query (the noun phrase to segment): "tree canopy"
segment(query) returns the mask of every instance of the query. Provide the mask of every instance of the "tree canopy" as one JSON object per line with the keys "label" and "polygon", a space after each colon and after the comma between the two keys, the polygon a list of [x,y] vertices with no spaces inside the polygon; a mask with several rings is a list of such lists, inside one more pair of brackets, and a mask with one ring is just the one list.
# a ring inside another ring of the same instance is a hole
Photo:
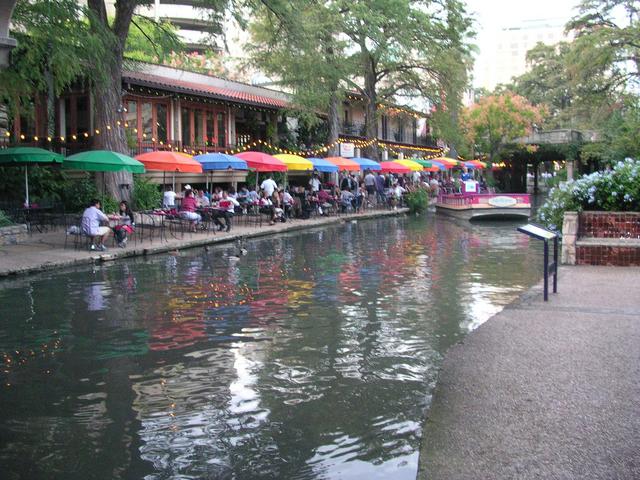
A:
{"label": "tree canopy", "polygon": [[480,152],[488,155],[490,161],[497,161],[501,152],[507,144],[514,142],[518,138],[526,135],[531,132],[535,124],[541,124],[544,114],[544,110],[534,106],[524,98],[509,92],[500,95],[484,97],[471,106],[462,110],[460,118],[461,126],[469,143],[475,145]]}

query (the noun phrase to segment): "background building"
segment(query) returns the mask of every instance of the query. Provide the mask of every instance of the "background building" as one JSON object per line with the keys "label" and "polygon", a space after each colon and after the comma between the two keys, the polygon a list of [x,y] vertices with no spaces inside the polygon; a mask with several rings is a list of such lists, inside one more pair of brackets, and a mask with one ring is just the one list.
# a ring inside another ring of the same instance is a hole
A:
{"label": "background building", "polygon": [[538,43],[551,44],[569,40],[564,31],[565,19],[542,19],[525,21],[518,25],[506,27],[498,30],[487,45],[485,60],[476,71],[477,78],[476,85],[493,91],[496,85],[509,83],[513,77],[521,75],[527,71],[526,53]]}

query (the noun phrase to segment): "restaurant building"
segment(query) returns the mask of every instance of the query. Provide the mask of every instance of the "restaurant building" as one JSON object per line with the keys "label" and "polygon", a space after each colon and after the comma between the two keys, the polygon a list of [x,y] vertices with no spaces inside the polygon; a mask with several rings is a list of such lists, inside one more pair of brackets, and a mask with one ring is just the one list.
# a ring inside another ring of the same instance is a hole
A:
{"label": "restaurant building", "polygon": [[[172,67],[143,63],[135,63],[135,68],[126,68],[123,74],[122,116],[118,124],[105,128],[124,128],[131,155],[157,150],[172,150],[192,154],[208,152],[228,152],[259,141],[276,144],[278,132],[292,123],[286,116],[286,110],[291,104],[291,98],[287,93]],[[93,106],[99,99],[94,98],[86,87],[78,84],[55,101],[54,125],[49,129],[46,99],[39,96],[21,111],[12,112],[6,134],[0,136],[4,144],[37,145],[55,149],[67,155],[92,148],[94,139],[105,126],[94,125]],[[381,113],[378,124],[378,139],[391,158],[399,154],[424,153],[425,148],[434,147],[429,132],[428,119],[417,112],[402,108],[380,106]],[[364,100],[354,94],[346,97],[341,114],[341,142],[358,144],[364,141]],[[214,173],[213,182],[241,182],[246,177],[244,173],[223,171]],[[204,183],[201,176],[181,174],[178,183]],[[154,181],[162,182],[162,173],[148,172],[147,176]]]}

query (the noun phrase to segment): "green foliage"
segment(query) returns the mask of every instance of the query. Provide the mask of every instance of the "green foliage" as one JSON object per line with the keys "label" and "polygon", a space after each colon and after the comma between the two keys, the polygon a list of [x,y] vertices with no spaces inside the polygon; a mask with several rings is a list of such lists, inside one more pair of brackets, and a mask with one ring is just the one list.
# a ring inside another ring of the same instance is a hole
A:
{"label": "green foliage", "polygon": [[508,92],[498,96],[482,97],[479,102],[463,110],[460,119],[462,129],[465,133],[468,142],[477,146],[479,151],[488,155],[491,161],[495,161],[507,144],[529,133],[534,125],[542,122],[544,110],[533,106],[524,97]]}
{"label": "green foliage", "polygon": [[[567,24],[567,30],[573,31],[576,37],[571,52],[569,67],[576,85],[586,83],[595,86],[594,90],[611,92],[634,91],[640,81],[640,64],[638,60],[640,53],[640,11],[636,0],[582,0],[579,5],[579,15]],[[593,78],[601,80],[594,84]]]}
{"label": "green foliage", "polygon": [[[63,200],[62,199],[66,177],[63,171],[47,166],[43,167],[36,165],[30,165],[28,170],[29,176],[30,202],[35,204],[46,205]],[[24,203],[25,195],[24,167],[0,167],[0,199],[19,204]]]}
{"label": "green foliage", "polygon": [[159,189],[157,184],[152,183],[144,178],[138,177],[134,177],[134,189],[132,199],[135,210],[150,210],[160,206],[162,198],[162,193]]}
{"label": "green foliage", "polygon": [[184,49],[184,44],[178,35],[178,29],[168,22],[164,21],[155,21],[149,18],[137,16],[132,19],[132,24],[130,28],[125,47],[125,54],[127,58],[137,60],[154,63],[164,63],[169,61],[173,53],[182,52]]}
{"label": "green foliage", "polygon": [[89,174],[85,174],[82,178],[72,180],[65,182],[64,186],[63,199],[66,211],[71,212],[80,212],[87,208],[91,200],[95,198],[100,198],[100,195],[94,182]]}
{"label": "green foliage", "polygon": [[426,189],[420,188],[415,190],[408,193],[405,198],[408,207],[411,213],[420,213],[424,212],[427,208],[429,203],[429,195]]}
{"label": "green foliage", "polygon": [[571,181],[551,190],[547,199],[544,204],[538,211],[538,219],[553,230],[561,230],[563,218],[565,211],[599,210],[610,211],[640,211],[640,161],[629,159],[616,163],[612,170],[602,171],[583,176],[575,181]]}
{"label": "green foliage", "polygon": [[118,212],[119,208],[120,201],[113,198],[107,195],[101,195],[97,198],[99,198],[101,202],[101,210],[105,213],[109,214]]}
{"label": "green foliage", "polygon": [[13,221],[6,215],[4,211],[0,210],[0,227],[4,227],[8,226],[13,225]]}
{"label": "green foliage", "polygon": [[11,63],[8,69],[0,70],[0,97],[7,103],[15,107],[16,100],[22,98],[25,104],[38,92],[47,91],[49,81],[53,89],[53,94],[58,95],[77,80],[93,80],[105,77],[104,48],[103,32],[96,33],[90,29],[86,19],[87,10],[74,0],[42,0],[34,2],[22,0],[17,3],[12,19],[12,34],[18,41],[18,46],[11,52]]}

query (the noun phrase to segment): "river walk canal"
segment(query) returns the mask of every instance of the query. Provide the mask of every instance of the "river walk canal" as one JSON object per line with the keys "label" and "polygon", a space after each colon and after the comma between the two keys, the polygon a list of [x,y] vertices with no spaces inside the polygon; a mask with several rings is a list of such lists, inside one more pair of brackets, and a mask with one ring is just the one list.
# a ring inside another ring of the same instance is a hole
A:
{"label": "river walk canal", "polygon": [[540,279],[540,249],[515,230],[515,223],[473,224],[428,215],[363,221],[247,241],[247,255],[238,257],[236,246],[227,245],[50,272],[0,281],[0,468],[2,479],[256,479],[415,479],[422,426],[440,363],[446,350]]}

